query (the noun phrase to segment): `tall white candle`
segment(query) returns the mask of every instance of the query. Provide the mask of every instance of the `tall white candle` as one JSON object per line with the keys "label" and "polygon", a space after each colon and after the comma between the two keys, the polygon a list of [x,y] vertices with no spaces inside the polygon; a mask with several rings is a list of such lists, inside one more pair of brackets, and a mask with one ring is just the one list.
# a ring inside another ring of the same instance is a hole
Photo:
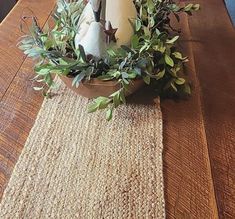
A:
{"label": "tall white candle", "polygon": [[106,21],[110,21],[112,25],[113,28],[118,28],[116,35],[117,40],[117,44],[118,46],[123,45],[129,45],[130,43],[131,38],[134,33],[133,27],[131,25],[129,21],[129,19],[133,21],[137,16],[137,12],[134,4],[132,0],[106,0]]}

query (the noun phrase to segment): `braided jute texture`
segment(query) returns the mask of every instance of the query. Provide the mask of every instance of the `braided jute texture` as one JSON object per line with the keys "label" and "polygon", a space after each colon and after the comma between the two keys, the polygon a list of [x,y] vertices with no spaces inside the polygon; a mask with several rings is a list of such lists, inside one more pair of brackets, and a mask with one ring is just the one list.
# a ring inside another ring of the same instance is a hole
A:
{"label": "braided jute texture", "polygon": [[25,146],[6,189],[0,207],[0,219],[55,219],[110,219],[160,219],[165,218],[162,163],[162,118],[159,101],[154,105],[139,105],[131,104],[123,106],[116,110],[114,118],[110,123],[106,121],[102,112],[87,114],[87,108],[88,100],[77,95],[60,83],[60,88],[52,99],[45,99],[34,126],[31,131]]}

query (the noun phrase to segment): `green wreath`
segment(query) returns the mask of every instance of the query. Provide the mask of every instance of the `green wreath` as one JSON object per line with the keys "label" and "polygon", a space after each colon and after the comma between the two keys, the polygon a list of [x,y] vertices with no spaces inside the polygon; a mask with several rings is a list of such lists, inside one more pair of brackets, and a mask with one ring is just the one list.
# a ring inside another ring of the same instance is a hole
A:
{"label": "green wreath", "polygon": [[[73,1],[59,0],[56,9],[52,15],[55,24],[51,29],[47,23],[43,29],[39,26],[36,17],[31,16],[32,24],[29,28],[31,34],[23,36],[19,44],[19,48],[22,49],[27,56],[37,60],[35,67],[36,77],[33,79],[43,85],[33,89],[42,91],[44,95],[49,96],[48,89],[56,84],[53,80],[53,75],[61,75],[73,77],[73,86],[78,86],[84,80],[89,80],[94,77],[105,81],[112,80],[116,80],[120,82],[121,86],[120,90],[107,97],[97,97],[88,107],[88,111],[93,112],[102,109],[107,109],[106,117],[108,121],[111,119],[113,110],[120,105],[126,102],[125,93],[132,81],[141,78],[148,85],[152,84],[160,96],[169,92],[189,94],[191,93],[190,85],[182,75],[183,64],[189,60],[177,50],[176,44],[179,37],[177,32],[172,27],[170,21],[170,16],[174,15],[179,22],[179,13],[184,12],[190,15],[195,11],[199,10],[199,4],[188,4],[182,7],[172,0],[135,0],[134,2],[137,12],[137,18],[129,20],[133,26],[134,34],[131,39],[131,44],[127,46],[113,47],[111,43],[109,48],[107,49],[105,57],[97,59],[91,55],[86,55],[83,46],[76,47],[74,41],[76,35],[80,17],[85,6],[83,1]],[[110,39],[115,41],[114,35],[115,29],[111,28],[109,33]],[[25,19],[29,17],[23,17],[23,21],[26,23]]]}

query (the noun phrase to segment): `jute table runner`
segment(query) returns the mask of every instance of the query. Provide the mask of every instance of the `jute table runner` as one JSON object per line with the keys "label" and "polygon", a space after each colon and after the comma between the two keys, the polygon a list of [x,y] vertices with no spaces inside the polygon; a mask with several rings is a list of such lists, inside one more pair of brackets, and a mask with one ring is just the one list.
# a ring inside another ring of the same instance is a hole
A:
{"label": "jute table runner", "polygon": [[165,218],[162,165],[162,117],[159,103],[152,105],[138,105],[130,104],[119,108],[116,112],[112,121],[107,123],[102,112],[87,114],[86,107],[88,100],[78,96],[61,84],[57,94],[51,99],[45,100],[40,111],[35,124],[31,132],[8,185],[5,191],[0,208],[0,219],[23,219],[52,218],[71,219],[75,218],[82,219],[106,219],[110,218],[117,219],[142,219],[146,218],[160,219]]}

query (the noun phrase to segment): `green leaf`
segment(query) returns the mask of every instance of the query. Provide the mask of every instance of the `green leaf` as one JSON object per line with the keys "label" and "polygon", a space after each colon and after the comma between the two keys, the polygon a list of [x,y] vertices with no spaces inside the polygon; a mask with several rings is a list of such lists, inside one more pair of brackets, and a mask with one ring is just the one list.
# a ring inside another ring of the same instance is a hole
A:
{"label": "green leaf", "polygon": [[48,39],[47,41],[46,39],[45,46],[46,50],[50,49],[53,45],[53,41]]}
{"label": "green leaf", "polygon": [[133,51],[130,47],[123,45],[121,45],[121,48],[125,51],[129,53],[129,52],[132,53],[133,53]]}
{"label": "green leaf", "polygon": [[165,60],[166,64],[172,67],[174,66],[174,61],[173,60],[169,55],[165,54]]}
{"label": "green leaf", "polygon": [[155,9],[155,5],[153,1],[154,0],[147,0],[148,13],[153,13],[154,9]]}
{"label": "green leaf", "polygon": [[86,75],[86,71],[85,70],[83,71],[75,77],[72,83],[72,86],[76,86],[77,89],[78,87],[81,82],[85,77]]}
{"label": "green leaf", "polygon": [[125,59],[120,63],[119,68],[119,70],[122,70],[125,66],[127,62],[127,59]]}
{"label": "green leaf", "polygon": [[179,52],[175,52],[171,54],[175,56],[175,58],[182,60],[185,59],[181,56],[183,55]]}
{"label": "green leaf", "polygon": [[142,24],[141,20],[137,19],[135,21],[135,26],[137,33],[141,28]]}
{"label": "green leaf", "polygon": [[193,4],[195,5],[191,8],[195,11],[201,10],[200,9],[200,4]]}
{"label": "green leaf", "polygon": [[111,99],[106,97],[99,97],[95,99],[93,103],[91,103],[88,107],[88,113],[90,113],[94,112],[98,110],[107,108],[107,107],[111,101]]}
{"label": "green leaf", "polygon": [[131,84],[130,83],[130,81],[125,78],[122,79],[124,84],[127,85]]}
{"label": "green leaf", "polygon": [[179,36],[177,36],[173,37],[173,38],[169,40],[169,39],[165,42],[168,44],[172,44],[176,42],[179,38]]}
{"label": "green leaf", "polygon": [[193,8],[193,4],[191,3],[189,4],[184,7],[184,11],[186,11],[186,12],[191,10]]}
{"label": "green leaf", "polygon": [[150,17],[149,20],[149,25],[151,28],[154,27],[155,23],[154,17]]}
{"label": "green leaf", "polygon": [[115,108],[119,106],[121,104],[120,93],[121,92],[117,92],[113,97],[113,103]]}
{"label": "green leaf", "polygon": [[150,84],[151,80],[151,79],[149,75],[147,75],[143,77],[144,82],[148,85]]}
{"label": "green leaf", "polygon": [[165,73],[165,69],[164,69],[158,73],[157,76],[157,80],[158,80],[164,77]]}
{"label": "green leaf", "polygon": [[131,79],[135,79],[137,76],[138,72],[135,71],[137,70],[130,70],[128,73],[128,78]]}
{"label": "green leaf", "polygon": [[170,9],[171,10],[174,12],[178,12],[180,9],[180,7],[176,4],[171,4],[168,6]]}
{"label": "green leaf", "polygon": [[174,83],[172,81],[171,86],[176,93],[178,90]]}
{"label": "green leaf", "polygon": [[117,70],[112,70],[108,72],[107,75],[111,75],[109,76],[113,77],[117,79],[121,76],[121,72]]}
{"label": "green leaf", "polygon": [[80,54],[82,59],[83,59],[84,62],[86,62],[86,56],[85,51],[82,45],[79,45]]}
{"label": "green leaf", "polygon": [[36,73],[39,75],[46,75],[50,73],[50,69],[46,68],[43,68],[37,71],[36,69]]}
{"label": "green leaf", "polygon": [[98,110],[98,104],[95,102],[88,105],[88,113],[92,113]]}
{"label": "green leaf", "polygon": [[19,49],[25,51],[23,50],[28,50],[32,48],[32,45],[28,44],[20,44],[22,45],[18,46]]}
{"label": "green leaf", "polygon": [[99,109],[103,109],[107,108],[108,105],[111,101],[112,100],[106,97],[98,97],[97,99],[98,107]]}
{"label": "green leaf", "polygon": [[151,36],[151,33],[149,27],[144,26],[144,32],[145,36]]}
{"label": "green leaf", "polygon": [[42,87],[34,87],[32,88],[36,91],[39,91],[45,89]]}
{"label": "green leaf", "polygon": [[155,30],[158,37],[161,33],[159,30],[160,29],[155,28],[157,29]]}
{"label": "green leaf", "polygon": [[106,120],[109,121],[112,119],[113,111],[113,109],[111,108],[107,110],[106,115]]}
{"label": "green leaf", "polygon": [[48,87],[51,87],[53,84],[53,80],[51,74],[50,73],[46,75],[45,76],[44,80]]}
{"label": "green leaf", "polygon": [[120,92],[120,98],[121,102],[125,104],[126,103],[125,92],[124,94],[124,90],[123,88]]}
{"label": "green leaf", "polygon": [[163,42],[159,42],[158,45],[154,46],[154,48],[155,50],[160,52],[163,53],[166,51],[166,47],[164,46]]}
{"label": "green leaf", "polygon": [[177,85],[181,85],[185,84],[185,79],[183,78],[177,78],[174,80]]}
{"label": "green leaf", "polygon": [[191,88],[189,84],[185,84],[184,87],[184,92],[189,95],[191,95]]}
{"label": "green leaf", "polygon": [[116,52],[111,48],[109,48],[108,50],[107,48],[107,52],[111,57],[115,57],[116,56]]}
{"label": "green leaf", "polygon": [[141,53],[146,50],[147,50],[147,49],[149,45],[146,43],[141,47],[141,50],[140,48],[139,53]]}
{"label": "green leaf", "polygon": [[131,39],[131,46],[134,50],[135,49],[138,47],[139,43],[139,39],[137,35],[133,35]]}
{"label": "green leaf", "polygon": [[126,72],[122,72],[121,75],[122,73],[122,78],[125,79],[129,78],[129,74]]}

